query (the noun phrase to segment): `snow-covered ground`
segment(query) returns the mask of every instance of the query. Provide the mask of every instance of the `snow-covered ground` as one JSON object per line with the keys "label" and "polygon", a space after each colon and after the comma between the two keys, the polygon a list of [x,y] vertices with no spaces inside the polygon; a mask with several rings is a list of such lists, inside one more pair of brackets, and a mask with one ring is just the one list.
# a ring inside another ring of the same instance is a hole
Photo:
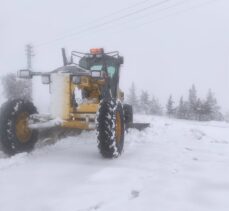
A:
{"label": "snow-covered ground", "polygon": [[108,160],[101,157],[96,147],[95,132],[83,132],[81,135],[60,140],[54,144],[50,145],[39,144],[31,154],[23,153],[10,158],[5,157],[1,152],[0,157],[0,210],[5,211],[81,211],[162,211],[225,211],[229,209],[229,124],[216,122],[204,123],[169,119],[160,117],[146,116],[136,116],[139,121],[151,122],[151,127],[141,132],[132,129],[126,136],[125,151],[119,159]]}

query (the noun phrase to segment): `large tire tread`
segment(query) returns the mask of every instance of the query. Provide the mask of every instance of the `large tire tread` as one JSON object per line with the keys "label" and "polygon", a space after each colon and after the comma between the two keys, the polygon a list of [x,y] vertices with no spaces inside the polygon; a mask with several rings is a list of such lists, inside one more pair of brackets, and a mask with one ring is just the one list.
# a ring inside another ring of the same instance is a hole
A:
{"label": "large tire tread", "polygon": [[18,99],[14,99],[16,100],[10,100],[3,104],[0,110],[0,141],[2,149],[6,154],[11,155],[22,152],[28,152],[32,150],[38,138],[38,132],[35,130],[32,131],[31,136],[28,142],[24,143],[20,142],[16,135],[16,120],[18,116],[21,112],[25,112],[29,114],[30,115],[36,113],[37,113],[37,109],[35,107],[31,102],[24,100]]}
{"label": "large tire tread", "polygon": [[[97,127],[97,133],[98,147],[103,157],[108,158],[116,158],[122,153],[124,142],[124,120],[123,109],[121,103],[117,102],[116,101],[112,99],[113,100],[103,100],[101,101],[99,110],[97,115],[97,119],[96,123]],[[121,120],[121,138],[119,142],[120,143],[117,143],[116,136],[116,112],[119,112]]]}

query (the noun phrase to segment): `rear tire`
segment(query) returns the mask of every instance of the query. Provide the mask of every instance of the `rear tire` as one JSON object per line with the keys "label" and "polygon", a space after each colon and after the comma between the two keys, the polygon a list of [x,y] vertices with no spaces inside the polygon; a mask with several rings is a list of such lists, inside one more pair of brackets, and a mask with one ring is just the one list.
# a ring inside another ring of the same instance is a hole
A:
{"label": "rear tire", "polygon": [[108,158],[117,158],[122,152],[124,144],[124,115],[122,106],[120,102],[116,102],[116,101],[112,99],[110,100],[103,100],[101,101],[99,110],[97,116],[97,122],[96,126],[97,128],[97,133],[98,147],[103,157]]}
{"label": "rear tire", "polygon": [[37,113],[37,110],[34,105],[30,102],[18,99],[20,100],[12,100],[8,101],[2,105],[0,112],[0,141],[3,150],[6,154],[11,155],[22,152],[28,152],[32,150],[38,138],[38,132],[35,130],[30,130],[28,127],[28,117],[32,114]]}

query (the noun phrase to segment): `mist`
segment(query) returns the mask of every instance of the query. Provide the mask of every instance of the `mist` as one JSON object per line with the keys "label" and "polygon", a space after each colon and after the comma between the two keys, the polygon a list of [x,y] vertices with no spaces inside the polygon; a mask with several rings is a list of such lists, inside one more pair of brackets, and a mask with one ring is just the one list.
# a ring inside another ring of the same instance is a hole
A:
{"label": "mist", "polygon": [[[139,211],[166,211],[170,210],[183,211],[227,211],[229,206],[228,196],[229,192],[229,94],[229,0],[99,0],[94,1],[88,0],[0,0],[0,165],[0,210],[67,211],[108,211],[124,210]],[[81,60],[86,63],[86,67],[73,64],[57,71],[53,71],[64,64],[60,49],[65,47],[68,59],[73,51],[89,53],[91,48],[103,48],[106,52],[117,51],[124,57],[119,84],[119,66],[122,62],[122,58],[105,56],[102,50],[84,56]],[[28,54],[27,44],[32,46],[32,51]],[[36,73],[40,77],[33,77],[30,69]],[[15,75],[20,69],[19,78]],[[41,74],[46,85],[42,84]],[[50,72],[43,75],[39,72]]]}
{"label": "mist", "polygon": [[[102,47],[107,51],[118,50],[125,60],[122,70],[121,83],[122,89],[127,92],[133,81],[139,90],[146,90],[155,95],[164,103],[172,93],[177,101],[181,95],[187,96],[187,91],[191,85],[195,84],[200,96],[205,96],[209,88],[213,90],[223,111],[229,111],[229,97],[227,93],[229,88],[229,40],[228,14],[229,4],[227,0],[211,1],[202,0],[168,1],[163,4],[124,18],[120,18],[137,10],[148,7],[159,1],[146,1],[141,4],[134,6],[139,1],[110,1],[100,0],[96,1],[82,0],[77,1],[69,0],[64,1],[44,0],[34,2],[26,0],[17,1],[13,0],[1,0],[0,15],[0,25],[1,29],[0,40],[0,59],[1,75],[10,72],[15,72],[19,69],[26,67],[25,45],[31,43],[34,47],[33,69],[37,71],[49,71],[62,65],[62,61],[60,48],[65,47],[69,53],[73,50],[88,52],[91,47]],[[101,24],[111,21],[111,23],[101,26]],[[40,89],[47,89],[38,85]]]}

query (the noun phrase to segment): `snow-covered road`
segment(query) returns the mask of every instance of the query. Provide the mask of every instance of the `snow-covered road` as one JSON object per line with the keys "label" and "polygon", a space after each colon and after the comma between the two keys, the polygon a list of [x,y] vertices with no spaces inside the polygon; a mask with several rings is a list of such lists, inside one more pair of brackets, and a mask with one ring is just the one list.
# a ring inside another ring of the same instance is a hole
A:
{"label": "snow-covered road", "polygon": [[80,136],[67,138],[50,145],[36,147],[35,151],[29,154],[23,153],[10,158],[5,157],[0,151],[0,210],[5,211],[80,211],[91,211],[95,210],[102,211],[174,211],[223,211],[229,210],[229,124],[216,122],[204,123],[169,119],[160,117],[146,116],[137,116],[138,120],[151,122],[151,127],[141,132],[132,129],[126,136],[125,150],[121,157],[111,160],[103,159],[98,152],[95,139],[95,132],[83,132]]}

